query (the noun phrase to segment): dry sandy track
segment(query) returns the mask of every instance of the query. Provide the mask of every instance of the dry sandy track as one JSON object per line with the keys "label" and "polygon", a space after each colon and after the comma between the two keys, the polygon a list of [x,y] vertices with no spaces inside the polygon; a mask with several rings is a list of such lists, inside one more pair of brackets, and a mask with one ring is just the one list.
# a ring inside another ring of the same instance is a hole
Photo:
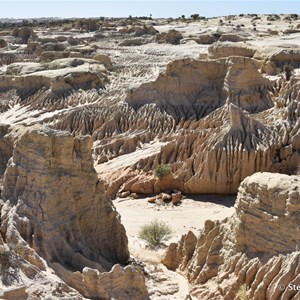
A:
{"label": "dry sandy track", "polygon": [[183,200],[181,205],[177,206],[160,206],[148,203],[146,198],[141,199],[117,198],[114,202],[115,207],[120,214],[122,222],[126,230],[129,242],[129,250],[134,258],[144,263],[149,274],[149,276],[145,279],[151,300],[170,300],[168,299],[180,300],[184,299],[188,294],[189,287],[185,278],[179,274],[168,270],[160,263],[160,261],[165,249],[152,250],[148,248],[144,242],[138,238],[138,233],[142,225],[146,224],[155,219],[164,221],[172,227],[173,233],[171,240],[167,241],[166,244],[178,241],[181,236],[191,230],[197,235],[203,227],[205,220],[209,219],[214,220],[220,220],[232,215],[234,211],[235,196],[205,195],[188,197]]}

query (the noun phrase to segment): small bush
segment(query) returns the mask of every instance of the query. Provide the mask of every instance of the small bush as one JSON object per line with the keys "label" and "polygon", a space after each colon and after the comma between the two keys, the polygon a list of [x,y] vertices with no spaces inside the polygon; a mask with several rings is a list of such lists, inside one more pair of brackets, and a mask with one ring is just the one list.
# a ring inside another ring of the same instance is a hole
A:
{"label": "small bush", "polygon": [[40,62],[40,63],[42,66],[44,70],[49,70],[50,69],[50,65],[48,61],[43,60],[43,61]]}
{"label": "small bush", "polygon": [[160,244],[163,240],[168,240],[171,236],[172,231],[170,226],[163,222],[159,222],[156,218],[155,220],[150,223],[150,224],[142,226],[140,231],[139,232],[138,236],[139,238],[144,240],[152,247],[159,246]]}
{"label": "small bush", "polygon": [[158,165],[154,172],[156,177],[158,177],[160,179],[172,173],[172,170],[170,166],[168,165],[164,165],[164,164],[162,165]]}
{"label": "small bush", "polygon": [[283,70],[285,74],[286,80],[289,81],[292,75],[294,70],[293,66],[286,64],[283,66]]}
{"label": "small bush", "polygon": [[23,27],[21,28],[14,28],[13,31],[12,35],[16,38],[19,43],[23,44],[27,44],[30,37],[35,37],[35,34],[31,27]]}
{"label": "small bush", "polygon": [[246,284],[242,284],[239,289],[237,295],[239,300],[248,300],[247,292],[248,290],[248,286],[247,288]]}
{"label": "small bush", "polygon": [[198,15],[200,14],[193,14],[190,16],[194,21],[198,20],[200,16]]}

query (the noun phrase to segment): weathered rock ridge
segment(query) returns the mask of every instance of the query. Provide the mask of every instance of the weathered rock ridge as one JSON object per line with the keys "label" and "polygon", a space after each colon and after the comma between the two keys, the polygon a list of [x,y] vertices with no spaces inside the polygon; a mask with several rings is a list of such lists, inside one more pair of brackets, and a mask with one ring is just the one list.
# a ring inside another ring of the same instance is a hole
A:
{"label": "weathered rock ridge", "polygon": [[[2,33],[7,44],[1,51],[0,115],[4,124],[29,124],[44,123],[51,128],[68,131],[73,134],[90,134],[94,140],[93,155],[99,177],[105,180],[107,190],[112,196],[122,191],[142,194],[178,190],[184,193],[236,193],[240,182],[247,176],[259,171],[277,172],[291,174],[296,173],[299,163],[298,119],[299,115],[299,33],[290,28],[293,17],[254,16],[246,15],[244,21],[249,25],[242,26],[238,17],[227,17],[216,26],[215,20],[198,21],[180,26],[165,23],[168,29],[161,25],[167,20],[160,20],[154,28],[148,21],[134,20],[124,20],[96,21],[97,33],[85,32],[90,26],[63,30],[55,26],[48,31],[34,30],[35,35],[28,40],[26,51],[16,44],[9,31]],[[173,175],[160,181],[152,175],[159,164],[170,164]],[[181,37],[177,46],[163,43],[158,45],[154,40],[171,32]],[[277,21],[285,30],[277,30]],[[95,25],[95,20],[87,22]],[[110,164],[114,167],[108,171]]]}
{"label": "weathered rock ridge", "polygon": [[260,74],[254,60],[242,57],[231,57],[227,59],[205,61],[188,59],[182,60],[176,60],[168,65],[165,73],[159,75],[156,81],[150,83],[146,83],[135,89],[130,90],[126,100],[130,105],[139,106],[149,103],[155,103],[170,114],[177,120],[197,119],[204,117],[217,108],[221,107],[227,100],[250,112],[258,112],[270,108],[274,105],[268,92],[271,88],[270,82]]}
{"label": "weathered rock ridge", "polygon": [[[240,183],[255,172],[299,173],[300,154],[300,51],[299,15],[249,15],[204,19],[196,15],[185,20],[129,18],[119,19],[110,18],[75,20],[30,20],[27,27],[17,21],[0,23],[0,124],[0,193],[1,222],[0,255],[2,280],[0,299],[28,298],[91,299],[143,299],[146,295],[143,276],[130,265],[123,268],[119,264],[126,264],[128,256],[127,242],[123,227],[107,196],[124,195],[139,198],[143,194],[156,193],[162,197],[180,200],[181,195],[191,193],[237,193]],[[297,212],[297,190],[285,192],[285,184],[295,179],[282,176],[281,184],[267,174],[264,178],[246,179],[241,187],[236,216],[224,222],[207,222],[202,236],[198,238],[190,232],[179,244],[171,246],[165,262],[169,267],[185,273],[193,287],[192,294],[201,299],[235,299],[241,284],[251,286],[247,296],[256,299],[278,299],[280,291],[273,287],[280,283],[299,282],[299,266],[298,237],[291,225],[299,223]],[[161,179],[153,175],[158,167],[166,163],[172,171]],[[285,290],[281,298],[285,299],[300,297]],[[259,223],[266,228],[267,235],[260,230]],[[280,200],[271,203],[270,196]]]}
{"label": "weathered rock ridge", "polygon": [[[148,102],[153,102],[160,108],[178,119],[174,134],[165,138],[166,143],[159,153],[141,160],[134,165],[135,169],[143,171],[139,175],[128,181],[121,186],[121,191],[129,190],[135,193],[154,193],[170,189],[179,189],[186,193],[236,193],[241,181],[246,177],[258,171],[266,171],[286,173],[293,173],[295,168],[299,163],[299,147],[293,142],[295,133],[291,126],[298,117],[297,102],[299,95],[297,79],[293,77],[289,83],[273,82],[259,73],[255,60],[242,57],[231,57],[227,59],[207,61],[194,61],[188,60],[176,61],[168,65],[166,73],[161,75],[155,82],[144,84],[129,93],[127,100],[130,105],[138,106]],[[151,173],[160,164],[171,164],[173,176],[167,180],[159,180]],[[281,116],[275,120],[272,115]],[[203,118],[202,112],[209,114]],[[282,86],[276,88],[277,84]]]}
{"label": "weathered rock ridge", "polygon": [[83,89],[87,90],[95,88],[99,89],[104,88],[107,78],[105,74],[106,70],[103,64],[98,61],[92,59],[76,58],[64,58],[54,60],[48,63],[15,63],[8,65],[4,72],[0,72],[0,91],[3,92],[11,90],[15,90],[21,99],[23,100],[33,95],[39,91],[48,94],[48,98],[57,98],[64,97],[71,93],[74,90]]}
{"label": "weathered rock ridge", "polygon": [[[98,180],[91,158],[92,140],[89,136],[74,137],[69,133],[38,127],[30,128],[16,127],[9,134],[15,137],[15,143],[13,153],[3,177],[3,189],[1,195],[1,241],[2,247],[9,247],[12,252],[15,248],[19,260],[23,260],[24,269],[28,269],[25,274],[19,273],[15,279],[20,285],[23,281],[27,287],[25,292],[31,295],[32,287],[37,276],[50,268],[56,272],[53,280],[59,283],[57,275],[73,288],[77,289],[79,293],[65,285],[78,299],[82,299],[82,295],[88,298],[115,299],[143,299],[146,295],[143,276],[140,271],[128,266],[124,269],[113,265],[117,263],[126,264],[129,257],[125,230],[120,221],[120,217],[105,193],[102,182]],[[40,299],[56,291],[52,290],[47,290],[40,286]],[[52,281],[44,277],[45,281]]]}
{"label": "weathered rock ridge", "polygon": [[[257,173],[244,180],[241,184],[235,208],[236,212],[231,218],[220,221],[206,221],[204,229],[198,238],[191,232],[183,236],[179,243],[174,243],[170,245],[162,262],[169,268],[185,274],[191,285],[191,294],[200,299],[235,299],[239,299],[237,293],[243,283],[249,288],[247,292],[249,299],[261,300],[266,299],[299,299],[300,291],[296,289],[288,289],[289,285],[299,285],[300,256],[299,247],[300,243],[299,226],[300,216],[299,212],[300,204],[300,177],[267,173]],[[285,287],[280,289],[280,285]]]}

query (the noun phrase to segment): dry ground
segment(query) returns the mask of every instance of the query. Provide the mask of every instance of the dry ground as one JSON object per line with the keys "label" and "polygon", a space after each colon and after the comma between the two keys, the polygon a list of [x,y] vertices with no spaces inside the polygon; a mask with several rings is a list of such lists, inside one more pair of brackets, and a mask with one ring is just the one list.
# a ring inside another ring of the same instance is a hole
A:
{"label": "dry ground", "polygon": [[182,201],[181,205],[177,206],[163,205],[159,206],[155,204],[151,204],[147,202],[147,198],[140,199],[118,198],[114,200],[114,204],[121,217],[122,222],[126,230],[129,242],[129,249],[131,254],[135,259],[144,263],[149,274],[147,277],[146,282],[151,299],[168,300],[172,299],[183,300],[188,294],[188,284],[185,278],[178,273],[167,270],[160,262],[162,256],[165,250],[165,246],[155,250],[149,249],[144,241],[138,238],[138,233],[142,225],[147,224],[156,218],[169,224],[173,231],[172,238],[164,243],[168,245],[172,242],[177,242],[183,234],[185,234],[191,229],[197,236],[204,225],[205,220],[221,220],[232,215],[234,211],[235,196],[217,195],[198,195],[196,196],[190,196]]}

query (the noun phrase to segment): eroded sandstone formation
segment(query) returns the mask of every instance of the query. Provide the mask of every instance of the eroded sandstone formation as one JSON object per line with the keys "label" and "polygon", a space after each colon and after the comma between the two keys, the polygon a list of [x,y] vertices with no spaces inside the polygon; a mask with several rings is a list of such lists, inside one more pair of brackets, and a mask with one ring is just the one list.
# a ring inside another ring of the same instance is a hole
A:
{"label": "eroded sandstone formation", "polygon": [[300,255],[299,249],[300,243],[299,227],[300,189],[300,177],[268,173],[257,173],[244,180],[241,184],[236,204],[236,213],[230,218],[220,221],[206,221],[205,227],[198,238],[191,231],[182,237],[179,243],[172,243],[166,252],[163,262],[168,268],[183,273],[191,283],[191,294],[198,299],[234,299],[239,300],[238,293],[242,285],[246,285],[249,299],[259,300],[268,299],[299,299],[300,291],[296,289],[289,289],[289,285],[299,285]]}
{"label": "eroded sandstone formation", "polygon": [[[5,294],[0,297],[14,299],[19,294],[40,294],[42,298],[58,293],[60,299],[104,298],[139,299],[146,294],[141,273],[129,266],[122,268],[114,263],[126,262],[128,255],[126,238],[117,216],[103,190],[111,196],[167,193],[177,195],[192,193],[236,193],[241,182],[248,176],[260,171],[294,174],[298,172],[300,144],[299,99],[299,31],[292,22],[299,20],[298,16],[264,16],[244,15],[242,25],[239,16],[230,16],[219,19],[198,20],[178,24],[178,20],[107,19],[78,21],[75,27],[63,20],[15,30],[11,27],[1,30],[0,77],[0,130],[1,252],[7,260],[17,262],[5,279],[11,281],[12,291],[5,285]],[[241,283],[251,283],[250,294],[260,299],[266,294],[271,299],[276,299],[278,291],[274,292],[269,281],[275,273],[285,283],[289,282],[281,274],[287,270],[292,277],[298,272],[298,253],[293,250],[298,240],[290,233],[285,241],[290,247],[285,247],[272,233],[286,229],[291,224],[283,217],[269,219],[270,240],[267,244],[269,253],[259,255],[266,259],[257,261],[256,252],[263,249],[266,237],[260,235],[254,248],[252,226],[263,219],[267,224],[267,214],[260,215],[260,211],[272,211],[273,207],[248,208],[241,195],[237,215],[233,221],[214,223],[208,221],[201,242],[191,233],[177,245],[171,246],[169,256],[175,259],[168,264],[171,269],[181,268],[195,285],[193,294],[218,299],[235,297]],[[154,176],[157,166],[168,164],[172,171],[161,179]],[[211,292],[202,291],[197,283],[212,282]],[[283,255],[271,251],[271,245],[276,242]],[[223,278],[215,266],[224,266],[228,262]],[[197,242],[204,250],[195,261]],[[37,124],[53,129],[29,128]],[[250,194],[250,187],[243,184],[246,194]],[[245,223],[245,233],[237,224]],[[249,243],[243,237],[247,233],[251,238]],[[250,219],[253,210],[258,216]],[[78,134],[92,136],[78,138]],[[34,284],[40,281],[44,287]]]}
{"label": "eroded sandstone formation", "polygon": [[[12,253],[16,252],[17,261],[21,261],[21,270],[25,269],[25,275],[18,270],[19,263],[15,268],[14,284],[26,285],[25,293],[31,294],[36,280],[41,299],[46,296],[55,293],[55,283],[53,288],[44,289],[43,285],[36,276],[40,276],[44,280],[50,284],[51,279],[39,274],[51,270],[57,286],[61,281],[57,275],[69,285],[64,284],[62,295],[70,293],[71,300],[74,294],[79,299],[94,297],[104,299],[143,299],[146,295],[143,276],[140,271],[128,266],[123,269],[119,266],[112,267],[116,263],[126,264],[129,257],[126,233],[120,222],[120,217],[105,193],[102,182],[98,180],[91,157],[92,139],[86,136],[74,137],[69,133],[40,127],[26,128],[21,126],[12,129],[8,134],[14,137],[15,143],[12,156],[9,161],[3,177],[3,187],[1,195],[1,242],[3,249],[8,246]],[[2,288],[6,288],[4,280]],[[68,286],[75,288],[79,293],[74,290]]]}
{"label": "eroded sandstone formation", "polygon": [[[296,72],[287,82],[284,73],[271,77],[265,74],[279,70],[286,61],[279,55],[277,60],[267,53],[276,53],[267,49],[258,51],[251,45],[253,59],[241,51],[251,47],[240,43],[219,43],[208,49],[227,49],[223,59],[199,60],[188,58],[173,61],[167,65],[166,71],[161,73],[153,81],[154,73],[147,79],[142,66],[123,74],[112,71],[109,75],[105,85],[88,91],[74,89],[68,84],[69,93],[62,97],[59,92],[64,90],[64,85],[57,84],[57,96],[53,97],[54,88],[46,85],[39,91],[20,98],[20,91],[14,89],[3,91],[1,95],[1,109],[8,114],[7,122],[24,122],[23,113],[30,112],[30,117],[25,121],[30,124],[46,122],[53,128],[70,132],[92,135],[94,142],[93,154],[97,165],[97,171],[106,182],[106,188],[112,196],[118,192],[147,193],[157,193],[170,190],[179,190],[184,193],[235,193],[241,181],[247,176],[259,171],[283,172],[289,174],[295,172],[299,162],[296,125],[298,117],[299,79]],[[48,71],[52,74],[66,73],[78,68],[83,72],[88,65],[94,67],[88,69],[90,75],[98,77],[94,68],[98,64],[93,59],[58,59],[48,64],[50,68],[59,65],[58,69]],[[34,74],[47,71],[37,71],[43,65],[36,64],[11,64],[6,70],[19,74],[17,78],[30,77]],[[159,164],[169,164],[172,168],[172,176],[163,180],[156,179],[153,173]],[[160,142],[161,148],[136,160],[137,155],[129,155],[139,150],[155,144]],[[20,115],[11,120],[10,107],[19,105],[15,113]],[[106,172],[105,164],[110,162],[117,167]],[[117,164],[122,155],[127,163]],[[127,78],[124,84],[121,78]]]}
{"label": "eroded sandstone formation", "polygon": [[[127,100],[130,105],[137,106],[153,102],[159,107],[178,119],[178,124],[172,137],[166,138],[167,144],[163,146],[160,153],[146,158],[135,164],[135,168],[143,171],[138,179],[136,177],[122,186],[123,191],[129,190],[136,193],[156,193],[165,189],[179,189],[186,193],[235,193],[241,181],[247,176],[259,171],[266,171],[292,173],[299,162],[298,149],[296,144],[292,145],[292,140],[295,134],[292,125],[297,118],[298,110],[293,110],[297,105],[296,99],[299,95],[297,78],[293,78],[292,82],[284,83],[277,91],[273,82],[259,73],[256,61],[250,58],[232,57],[227,59],[208,61],[196,61],[186,60],[173,62],[169,65],[165,74],[160,75],[154,83],[146,83],[129,93]],[[151,172],[160,164],[171,164],[173,173],[173,177],[165,181],[155,178]],[[273,115],[282,116],[274,120]]]}
{"label": "eroded sandstone formation", "polygon": [[[12,61],[2,58],[0,98],[1,117],[5,124],[27,124],[46,123],[51,128],[68,131],[74,134],[90,134],[94,138],[93,155],[97,171],[111,196],[124,192],[143,194],[179,190],[184,193],[236,193],[240,182],[247,176],[259,171],[280,172],[290,174],[295,173],[299,163],[299,145],[297,136],[299,111],[299,46],[297,40],[298,32],[288,32],[289,19],[282,18],[276,19],[285,29],[276,33],[267,16],[256,18],[249,15],[244,18],[251,25],[260,24],[255,31],[238,23],[239,18],[229,17],[221,21],[216,29],[202,23],[187,25],[184,30],[169,23],[170,29],[177,28],[182,38],[179,45],[157,44],[154,39],[169,32],[161,26],[160,21],[154,26],[140,20],[132,20],[129,25],[126,20],[110,21],[98,21],[98,31],[88,35],[70,28],[56,35],[35,30],[27,45],[28,62],[24,62],[20,49],[13,54]],[[152,174],[160,164],[170,164],[173,176],[160,180]],[[17,42],[4,32],[3,36],[8,44],[4,49],[8,49]],[[209,47],[200,41],[204,36],[213,38]],[[139,42],[128,47],[122,43],[132,39]],[[201,27],[206,28],[203,32],[196,31]],[[139,152],[145,149],[154,149],[145,151],[141,156]],[[5,57],[12,54],[4,50]],[[114,167],[107,170],[110,164]]]}
{"label": "eroded sandstone formation", "polygon": [[107,80],[105,73],[106,69],[103,64],[98,61],[91,59],[65,58],[60,58],[47,63],[16,63],[10,64],[0,76],[0,91],[3,92],[11,90],[15,90],[21,99],[23,100],[33,95],[39,91],[42,91],[46,94],[48,94],[48,98],[57,98],[67,96],[72,90],[83,89],[103,88]]}
{"label": "eroded sandstone formation", "polygon": [[2,177],[6,169],[7,163],[11,156],[12,156],[13,146],[13,142],[8,138],[6,136],[9,130],[9,125],[0,125],[0,179],[2,179]]}

